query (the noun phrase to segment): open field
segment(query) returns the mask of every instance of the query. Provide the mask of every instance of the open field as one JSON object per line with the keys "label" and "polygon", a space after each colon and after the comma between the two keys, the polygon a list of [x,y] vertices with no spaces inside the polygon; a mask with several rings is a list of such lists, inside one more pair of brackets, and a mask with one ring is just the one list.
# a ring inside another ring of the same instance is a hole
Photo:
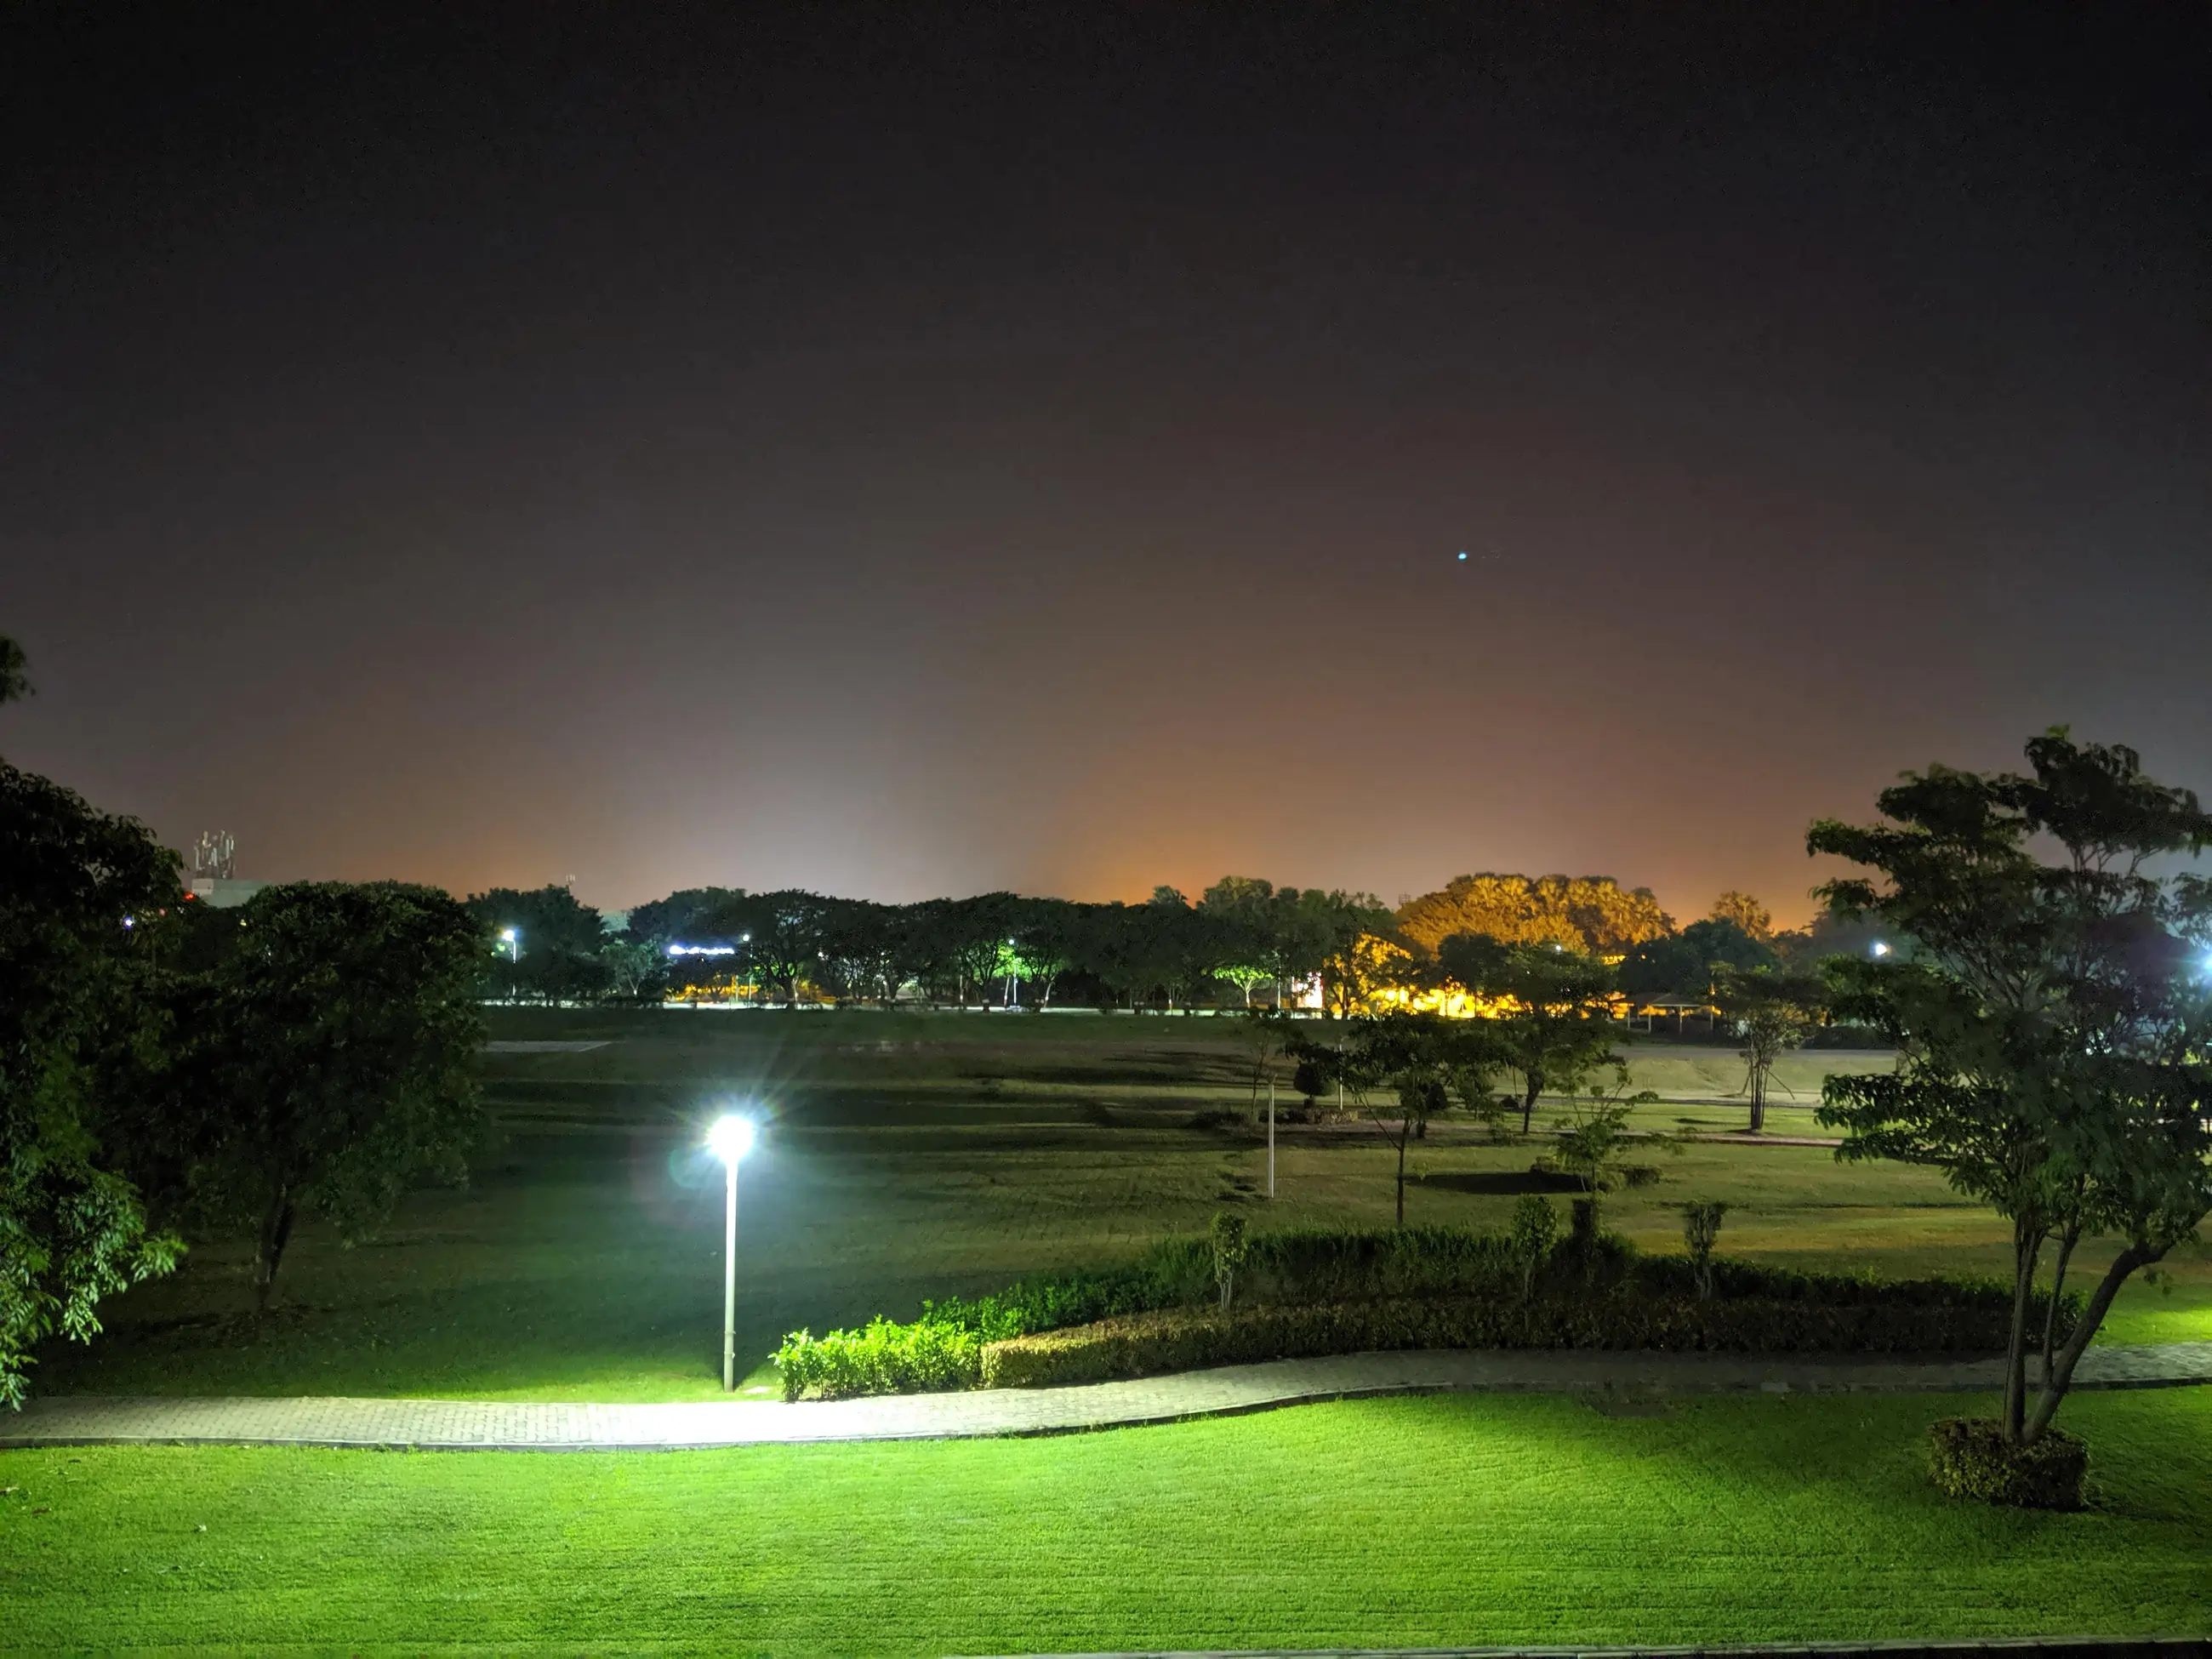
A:
{"label": "open field", "polygon": [[[2212,1389],[2081,1395],[2063,1419],[2093,1443],[2094,1507],[2072,1516],[2002,1511],[1942,1500],[1921,1473],[1925,1422],[1989,1401],[1931,1395],[1700,1400],[1620,1417],[1566,1398],[1461,1395],[1371,1401],[1057,1438],[547,1455],[136,1447],[0,1452],[0,1645],[390,1650],[1013,1651],[1164,1645],[1670,1642],[2203,1630],[2212,1596]],[[1234,1203],[1261,1225],[1385,1224],[1392,1159],[1371,1129],[1286,1129],[1274,1204],[1261,1199],[1264,1152],[1234,1110],[1249,1098],[1248,1066],[1230,1021],[498,1012],[501,1038],[606,1040],[600,1049],[489,1057],[495,1135],[467,1191],[419,1194],[381,1238],[350,1252],[310,1228],[286,1263],[277,1311],[254,1328],[241,1249],[203,1245],[178,1275],[113,1300],[95,1348],[50,1350],[35,1381],[49,1391],[441,1395],[515,1398],[684,1399],[717,1393],[721,1182],[696,1150],[700,1124],[731,1101],[757,1101],[775,1126],[744,1174],[741,1352],[763,1356],[786,1329],[913,1312],[923,1297],[1128,1253]],[[1672,1248],[1684,1198],[1729,1200],[1729,1250],[1803,1267],[1990,1273],[2003,1266],[2002,1227],[1921,1170],[1838,1166],[1824,1147],[1704,1145],[1654,1161],[1658,1180],[1608,1200],[1608,1221],[1651,1249]],[[1418,1146],[1411,1219],[1491,1226],[1530,1184],[1531,1147],[1446,1126]],[[1639,1079],[1677,1098],[1646,1112],[1655,1127],[1737,1124],[1727,1052],[1658,1045],[1635,1050]],[[2175,1293],[2133,1292],[2115,1331],[2127,1340],[2212,1337],[2212,1274],[2192,1255]],[[1805,1055],[1790,1079],[1809,1100],[1822,1064],[1882,1065],[1883,1057]],[[1777,1133],[1809,1131],[1806,1108],[1783,1106]]]}
{"label": "open field", "polygon": [[1008,1652],[1180,1646],[1691,1642],[2001,1634],[2202,1632],[2212,1595],[2212,1389],[2082,1397],[2068,1412],[2095,1447],[2096,1505],[2075,1516],[1999,1510],[1940,1498],[1920,1473],[1918,1437],[1927,1419],[1988,1401],[1923,1397],[1711,1401],[1624,1419],[1561,1398],[1447,1396],[1320,1405],[1260,1415],[1054,1438],[626,1455],[404,1454],[161,1448],[0,1452],[0,1632],[32,1650],[134,1645],[365,1651],[553,1646],[574,1650]]}
{"label": "open field", "polygon": [[[696,1149],[698,1125],[729,1100],[759,1100],[775,1127],[744,1175],[740,1354],[763,1357],[786,1330],[913,1313],[925,1296],[986,1290],[1036,1269],[1114,1259],[1237,1203],[1261,1226],[1387,1224],[1392,1158],[1370,1128],[1286,1129],[1280,1139],[1278,1200],[1263,1201],[1264,1154],[1249,1127],[1192,1120],[1242,1108],[1251,1092],[1237,1022],[1206,1018],[494,1011],[496,1037],[607,1041],[592,1052],[492,1054],[486,1063],[495,1133],[467,1190],[418,1194],[382,1237],[350,1252],[311,1225],[285,1261],[276,1311],[255,1329],[242,1248],[204,1243],[178,1274],[102,1304],[110,1331],[94,1348],[50,1347],[33,1383],[45,1391],[405,1394],[523,1398],[680,1399],[718,1392],[721,1182]],[[1677,1248],[1676,1204],[1705,1195],[1730,1201],[1723,1252],[1790,1265],[1897,1273],[2001,1273],[2007,1257],[2002,1224],[1923,1170],[1837,1164],[1826,1148],[1710,1145],[1652,1159],[1658,1180],[1607,1200],[1608,1223],[1652,1250]],[[1529,1146],[1488,1145],[1470,1128],[1443,1127],[1413,1150],[1410,1220],[1497,1225],[1528,1182]],[[1715,1104],[1741,1077],[1727,1049],[1641,1043],[1632,1049],[1638,1082],[1679,1098],[1644,1112],[1656,1126],[1740,1127],[1741,1103]],[[2173,1263],[2174,1291],[2133,1288],[2112,1323],[2117,1340],[2212,1339],[2212,1265],[2198,1252]],[[1771,1133],[1807,1133],[1822,1070],[1887,1064],[1881,1055],[1809,1053],[1791,1059]]]}

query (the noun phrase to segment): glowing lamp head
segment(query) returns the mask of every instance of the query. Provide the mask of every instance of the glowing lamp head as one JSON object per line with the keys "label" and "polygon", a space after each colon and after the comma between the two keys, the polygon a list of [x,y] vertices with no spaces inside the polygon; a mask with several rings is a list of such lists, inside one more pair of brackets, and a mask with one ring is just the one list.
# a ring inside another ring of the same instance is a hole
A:
{"label": "glowing lamp head", "polygon": [[517,937],[517,930],[511,927],[501,931],[499,937],[502,942],[510,943],[514,942]]}
{"label": "glowing lamp head", "polygon": [[750,1119],[733,1114],[718,1117],[709,1128],[706,1142],[710,1151],[727,1164],[734,1165],[743,1158],[750,1149],[755,1140],[756,1127]]}
{"label": "glowing lamp head", "polygon": [[1890,954],[1891,948],[1886,942],[1875,941],[1871,947],[1871,954],[1879,959]]}

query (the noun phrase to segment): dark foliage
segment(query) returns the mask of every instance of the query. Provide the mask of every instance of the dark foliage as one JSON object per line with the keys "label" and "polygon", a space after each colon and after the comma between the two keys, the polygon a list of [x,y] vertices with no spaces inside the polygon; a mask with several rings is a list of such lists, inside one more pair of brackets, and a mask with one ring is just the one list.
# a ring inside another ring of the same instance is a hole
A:
{"label": "dark foliage", "polygon": [[[1679,1257],[1643,1257],[1616,1237],[1541,1245],[1547,1260],[1531,1264],[1528,1242],[1454,1229],[1413,1228],[1383,1231],[1288,1231],[1249,1237],[1236,1279],[1241,1305],[1265,1316],[1252,1334],[1224,1337],[1231,1357],[1196,1359],[1196,1364],[1388,1346],[1449,1346],[1714,1348],[1737,1351],[1983,1352],[2000,1347],[2010,1307],[2008,1287],[1991,1283],[1903,1281],[1808,1274],[1715,1259],[1703,1283],[1694,1265]],[[775,1355],[787,1399],[985,1385],[994,1346],[1087,1328],[1125,1334],[1137,1317],[1220,1311],[1216,1254],[1208,1235],[1165,1240],[1123,1268],[1035,1278],[990,1297],[932,1301],[910,1325],[878,1319],[856,1331],[792,1334]],[[1340,1328],[1354,1349],[1305,1346]],[[1358,1324],[1360,1309],[1394,1309],[1386,1324]],[[1289,1349],[1265,1353],[1267,1331],[1288,1332]],[[1292,1314],[1331,1309],[1301,1324]]]}
{"label": "dark foliage", "polygon": [[[114,1096],[118,1081],[157,1066],[165,1030],[159,989],[164,945],[173,951],[182,902],[176,859],[137,821],[102,813],[63,786],[0,762],[0,1403],[19,1403],[32,1346],[53,1333],[84,1340],[97,1332],[99,1299],[173,1264],[179,1246],[173,1237],[149,1231],[140,1197],[97,1139],[102,1102]],[[0,638],[0,703],[26,691],[21,649]]]}
{"label": "dark foliage", "polygon": [[2082,1508],[2082,1488],[2087,1465],[2087,1448],[2081,1439],[2062,1431],[2048,1430],[2034,1443],[2021,1446],[2008,1443],[2001,1421],[1986,1419],[1945,1419],[1932,1424],[1929,1430],[1930,1475],[1937,1487],[1950,1497],[2021,1507],[2068,1510]]}
{"label": "dark foliage", "polygon": [[1754,1352],[1984,1352],[2003,1346],[2008,1308],[2002,1296],[1974,1303],[1872,1300],[1854,1304],[1759,1297],[1710,1300],[1648,1294],[1626,1285],[1607,1295],[1577,1296],[1553,1291],[1526,1301],[1515,1297],[1392,1299],[1153,1312],[993,1343],[981,1352],[981,1382],[985,1388],[1068,1384],[1297,1357],[1395,1349],[1590,1349]]}

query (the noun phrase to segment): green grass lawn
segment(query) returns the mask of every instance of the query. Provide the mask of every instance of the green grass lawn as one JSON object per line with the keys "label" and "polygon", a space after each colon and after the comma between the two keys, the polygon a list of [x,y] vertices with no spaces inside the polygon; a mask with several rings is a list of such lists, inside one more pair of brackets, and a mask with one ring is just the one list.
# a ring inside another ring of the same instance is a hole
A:
{"label": "green grass lawn", "polygon": [[[2203,1630],[2212,1583],[2212,1389],[2078,1396],[2062,1419],[2094,1443],[2097,1507],[2070,1517],[1996,1511],[1941,1500],[1922,1475],[1918,1435],[1929,1417],[1985,1403],[1924,1398],[1705,1400],[1659,1417],[1609,1417],[1568,1399],[1454,1397],[1358,1402],[1071,1438],[602,1455],[433,1455],[151,1447],[1,1452],[0,1646],[174,1646],[258,1650],[1010,1650],[1170,1645],[1607,1642]],[[489,1056],[486,1087],[495,1129],[465,1190],[416,1194],[379,1238],[350,1251],[309,1225],[285,1264],[276,1310],[253,1322],[243,1249],[203,1240],[178,1274],[109,1300],[99,1343],[49,1347],[33,1382],[46,1391],[398,1394],[519,1398],[687,1399],[718,1392],[721,1181],[696,1150],[701,1125],[732,1101],[756,1102],[772,1127],[744,1172],[740,1350],[758,1357],[797,1325],[821,1329],[1055,1267],[1113,1261],[1236,1205],[1259,1226],[1387,1224],[1393,1158],[1371,1130],[1285,1129],[1273,1202],[1255,1133],[1222,1116],[1249,1099],[1249,1062],[1228,1020],[507,1012],[495,1036],[610,1040],[592,1053]],[[1651,1250],[1679,1248],[1676,1205],[1695,1196],[1729,1201],[1724,1250],[1781,1265],[1902,1273],[2002,1272],[2003,1226],[1923,1170],[1838,1165],[1826,1148],[1705,1145],[1653,1159],[1656,1180],[1607,1200],[1607,1223]],[[1540,1149],[1445,1125],[1413,1151],[1410,1219],[1481,1227],[1502,1223]],[[1667,1097],[1640,1115],[1654,1127],[1736,1126],[1735,1063],[1724,1049],[1639,1044],[1637,1078]],[[2123,1340],[2212,1339],[2212,1272],[2200,1252],[2176,1261],[2171,1287],[2132,1289],[2111,1328]],[[1882,1056],[1802,1054],[1773,1129],[1805,1133],[1824,1066],[1883,1065]]]}
{"label": "green grass lawn", "polygon": [[[1279,1198],[1263,1200],[1264,1154],[1249,1127],[1194,1121],[1248,1102],[1249,1069],[1235,1020],[1164,1018],[494,1010],[495,1036],[609,1040],[592,1053],[489,1055],[486,1090],[496,1128],[466,1190],[417,1194],[380,1237],[351,1251],[309,1224],[286,1260],[272,1316],[252,1321],[246,1252],[237,1243],[201,1242],[179,1273],[103,1304],[108,1334],[90,1348],[51,1345],[33,1379],[44,1391],[410,1394],[532,1398],[671,1399],[713,1395],[719,1382],[721,1177],[696,1151],[699,1125],[729,1100],[760,1101],[774,1128],[744,1171],[739,1351],[764,1357],[786,1331],[914,1313],[923,1297],[988,1290],[1037,1269],[1115,1260],[1237,1205],[1259,1226],[1388,1224],[1393,1158],[1371,1130],[1285,1129],[1279,1146]],[[1658,1180],[1608,1200],[1607,1223],[1651,1250],[1679,1249],[1677,1205],[1707,1195],[1731,1203],[1723,1251],[1790,1266],[1893,1273],[2002,1273],[2008,1262],[2004,1226],[1922,1170],[1840,1165],[1821,1147],[1705,1146],[1653,1160]],[[1413,1149],[1409,1219],[1481,1227],[1502,1224],[1540,1147],[1485,1145],[1470,1128],[1444,1127]],[[1742,1106],[1725,1101],[1741,1069],[1727,1048],[1641,1043],[1630,1049],[1638,1080],[1672,1097],[1643,1114],[1656,1127],[1740,1125]],[[2175,1290],[2131,1289],[2109,1328],[2117,1340],[2212,1339],[2212,1265],[2196,1252],[2174,1262]],[[1804,1103],[1777,1108],[1777,1133],[1807,1132],[1822,1069],[1887,1064],[1882,1055],[1795,1055],[1784,1077]]]}
{"label": "green grass lawn", "polygon": [[141,1448],[0,1453],[0,1640],[33,1650],[166,1646],[349,1652],[441,1650],[991,1652],[1172,1647],[1698,1642],[2075,1633],[2203,1633],[2212,1591],[2212,1389],[2084,1396],[2067,1410],[2093,1445],[2094,1506],[2075,1516],[2008,1511],[1942,1499],[1923,1478],[1918,1435],[1929,1419],[1990,1401],[1922,1397],[1704,1401],[1662,1417],[1611,1417],[1562,1398],[1446,1396],[1319,1405],[1253,1416],[1049,1439],[743,1449],[708,1453],[542,1455]]}

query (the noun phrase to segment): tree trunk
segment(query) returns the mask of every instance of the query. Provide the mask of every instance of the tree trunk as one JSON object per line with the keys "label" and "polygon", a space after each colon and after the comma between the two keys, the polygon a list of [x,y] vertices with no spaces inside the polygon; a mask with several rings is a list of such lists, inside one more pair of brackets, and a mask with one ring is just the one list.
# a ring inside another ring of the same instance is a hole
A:
{"label": "tree trunk", "polygon": [[2131,1243],[2119,1253],[2091,1296],[2081,1317],[2058,1355],[2018,1443],[2033,1444],[2047,1429],[2057,1409],[2068,1390],[2076,1365],[2125,1279],[2139,1268],[2160,1261],[2166,1252]]}
{"label": "tree trunk", "polygon": [[1531,1071],[1526,1074],[1527,1083],[1523,1103],[1523,1120],[1522,1127],[1524,1137],[1530,1133],[1534,1108],[1540,1091],[1543,1079],[1540,1072]]}
{"label": "tree trunk", "polygon": [[2008,1348],[2002,1424],[2002,1438],[2007,1445],[2021,1445],[2025,1411],[2027,1321],[2033,1292],[2034,1276],[2045,1232],[2040,1221],[2023,1214],[2014,1221],[2015,1284],[2013,1310]]}
{"label": "tree trunk", "polygon": [[255,1278],[256,1317],[264,1315],[273,1291],[273,1283],[295,1219],[295,1206],[288,1188],[279,1188],[265,1213],[258,1240]]}
{"label": "tree trunk", "polygon": [[1402,1231],[1405,1224],[1405,1207],[1404,1198],[1406,1150],[1413,1120],[1409,1116],[1401,1120],[1397,1147],[1398,1154],[1396,1184],[1396,1226]]}
{"label": "tree trunk", "polygon": [[2078,1218],[2061,1235],[2054,1267],[2054,1280],[2046,1310],[2042,1350],[2042,1386],[2047,1389],[2051,1382],[2057,1322],[2070,1255],[2080,1238],[2081,1226]]}
{"label": "tree trunk", "polygon": [[1751,1074],[1751,1103],[1749,1132],[1755,1134],[1763,1132],[1765,1108],[1765,1073],[1764,1068],[1754,1063]]}

